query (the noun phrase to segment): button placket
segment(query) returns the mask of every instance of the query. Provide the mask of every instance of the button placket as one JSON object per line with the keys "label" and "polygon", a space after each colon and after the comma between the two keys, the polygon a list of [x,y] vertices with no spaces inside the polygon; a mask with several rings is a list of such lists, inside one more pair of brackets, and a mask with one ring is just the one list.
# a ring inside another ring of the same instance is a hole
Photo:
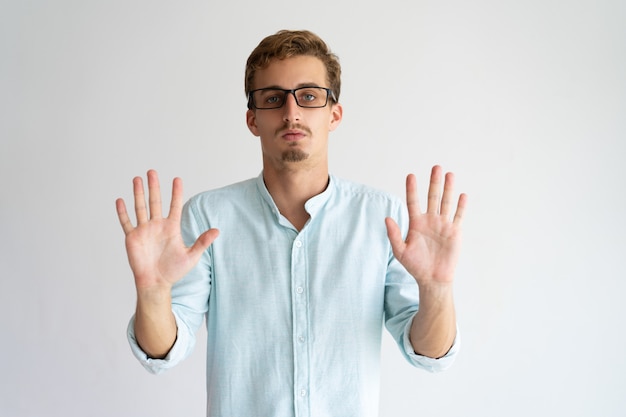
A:
{"label": "button placket", "polygon": [[296,415],[306,417],[310,415],[308,398],[309,380],[309,360],[308,343],[306,343],[308,332],[308,311],[309,307],[308,303],[307,284],[307,263],[305,246],[303,237],[300,233],[295,239],[292,246],[292,272],[293,304],[293,333],[294,365],[294,387]]}

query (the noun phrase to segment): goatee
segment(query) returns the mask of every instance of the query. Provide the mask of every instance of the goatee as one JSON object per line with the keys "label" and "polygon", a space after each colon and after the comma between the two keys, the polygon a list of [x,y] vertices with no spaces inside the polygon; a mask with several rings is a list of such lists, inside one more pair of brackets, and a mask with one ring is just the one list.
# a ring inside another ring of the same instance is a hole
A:
{"label": "goatee", "polygon": [[307,159],[309,156],[307,153],[302,151],[298,149],[294,149],[292,150],[288,150],[284,152],[283,151],[282,158],[283,162],[300,162]]}

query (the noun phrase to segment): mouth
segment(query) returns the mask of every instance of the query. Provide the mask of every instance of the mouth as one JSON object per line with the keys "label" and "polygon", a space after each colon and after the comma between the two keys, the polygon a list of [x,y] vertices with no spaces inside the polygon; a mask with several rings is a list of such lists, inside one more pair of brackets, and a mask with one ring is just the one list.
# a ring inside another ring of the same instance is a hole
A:
{"label": "mouth", "polygon": [[286,124],[281,128],[277,130],[277,136],[288,142],[295,142],[304,139],[308,136],[311,136],[311,132],[309,128],[299,123],[293,124]]}
{"label": "mouth", "polygon": [[281,132],[281,137],[286,140],[289,141],[296,141],[301,139],[305,137],[306,135],[304,131],[296,129],[288,129]]}

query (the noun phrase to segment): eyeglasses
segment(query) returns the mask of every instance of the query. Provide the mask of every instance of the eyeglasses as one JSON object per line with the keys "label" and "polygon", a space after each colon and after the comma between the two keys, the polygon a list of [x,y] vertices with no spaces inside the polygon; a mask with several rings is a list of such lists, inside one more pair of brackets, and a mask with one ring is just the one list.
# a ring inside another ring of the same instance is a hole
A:
{"label": "eyeglasses", "polygon": [[331,89],[322,87],[311,86],[293,89],[263,88],[250,91],[248,95],[248,108],[261,109],[274,109],[281,108],[287,100],[287,95],[292,93],[298,106],[305,108],[322,108],[327,105],[329,97],[334,101],[336,101],[334,94]]}

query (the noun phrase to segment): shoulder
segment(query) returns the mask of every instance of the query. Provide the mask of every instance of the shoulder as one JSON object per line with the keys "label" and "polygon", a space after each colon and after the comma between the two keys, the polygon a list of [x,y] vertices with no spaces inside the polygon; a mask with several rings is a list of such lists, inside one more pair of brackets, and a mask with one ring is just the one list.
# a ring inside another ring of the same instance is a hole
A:
{"label": "shoulder", "polygon": [[242,199],[249,198],[251,195],[256,194],[256,178],[252,178],[243,181],[227,185],[223,187],[205,191],[192,196],[189,201],[189,204],[200,204],[225,202]]}
{"label": "shoulder", "polygon": [[357,182],[331,176],[332,191],[330,199],[325,207],[324,214],[326,220],[337,222],[337,229],[342,230],[346,228],[354,233],[358,230],[362,233],[381,237],[381,242],[389,242],[386,238],[386,228],[383,220],[388,217],[395,219],[401,226],[405,223],[406,214],[406,206],[400,198],[388,192]]}
{"label": "shoulder", "polygon": [[358,201],[373,203],[377,202],[381,204],[395,206],[403,203],[400,198],[388,192],[363,184],[334,176],[331,176],[331,181],[333,182],[335,194],[340,198],[349,198]]}
{"label": "shoulder", "polygon": [[260,201],[256,178],[252,178],[247,180],[235,183],[219,188],[202,192],[191,197],[186,204],[184,212],[189,213],[192,217],[203,218],[205,222],[211,222],[210,217],[214,221],[220,218],[231,218],[237,215],[247,215],[245,212],[253,210],[259,206]]}

